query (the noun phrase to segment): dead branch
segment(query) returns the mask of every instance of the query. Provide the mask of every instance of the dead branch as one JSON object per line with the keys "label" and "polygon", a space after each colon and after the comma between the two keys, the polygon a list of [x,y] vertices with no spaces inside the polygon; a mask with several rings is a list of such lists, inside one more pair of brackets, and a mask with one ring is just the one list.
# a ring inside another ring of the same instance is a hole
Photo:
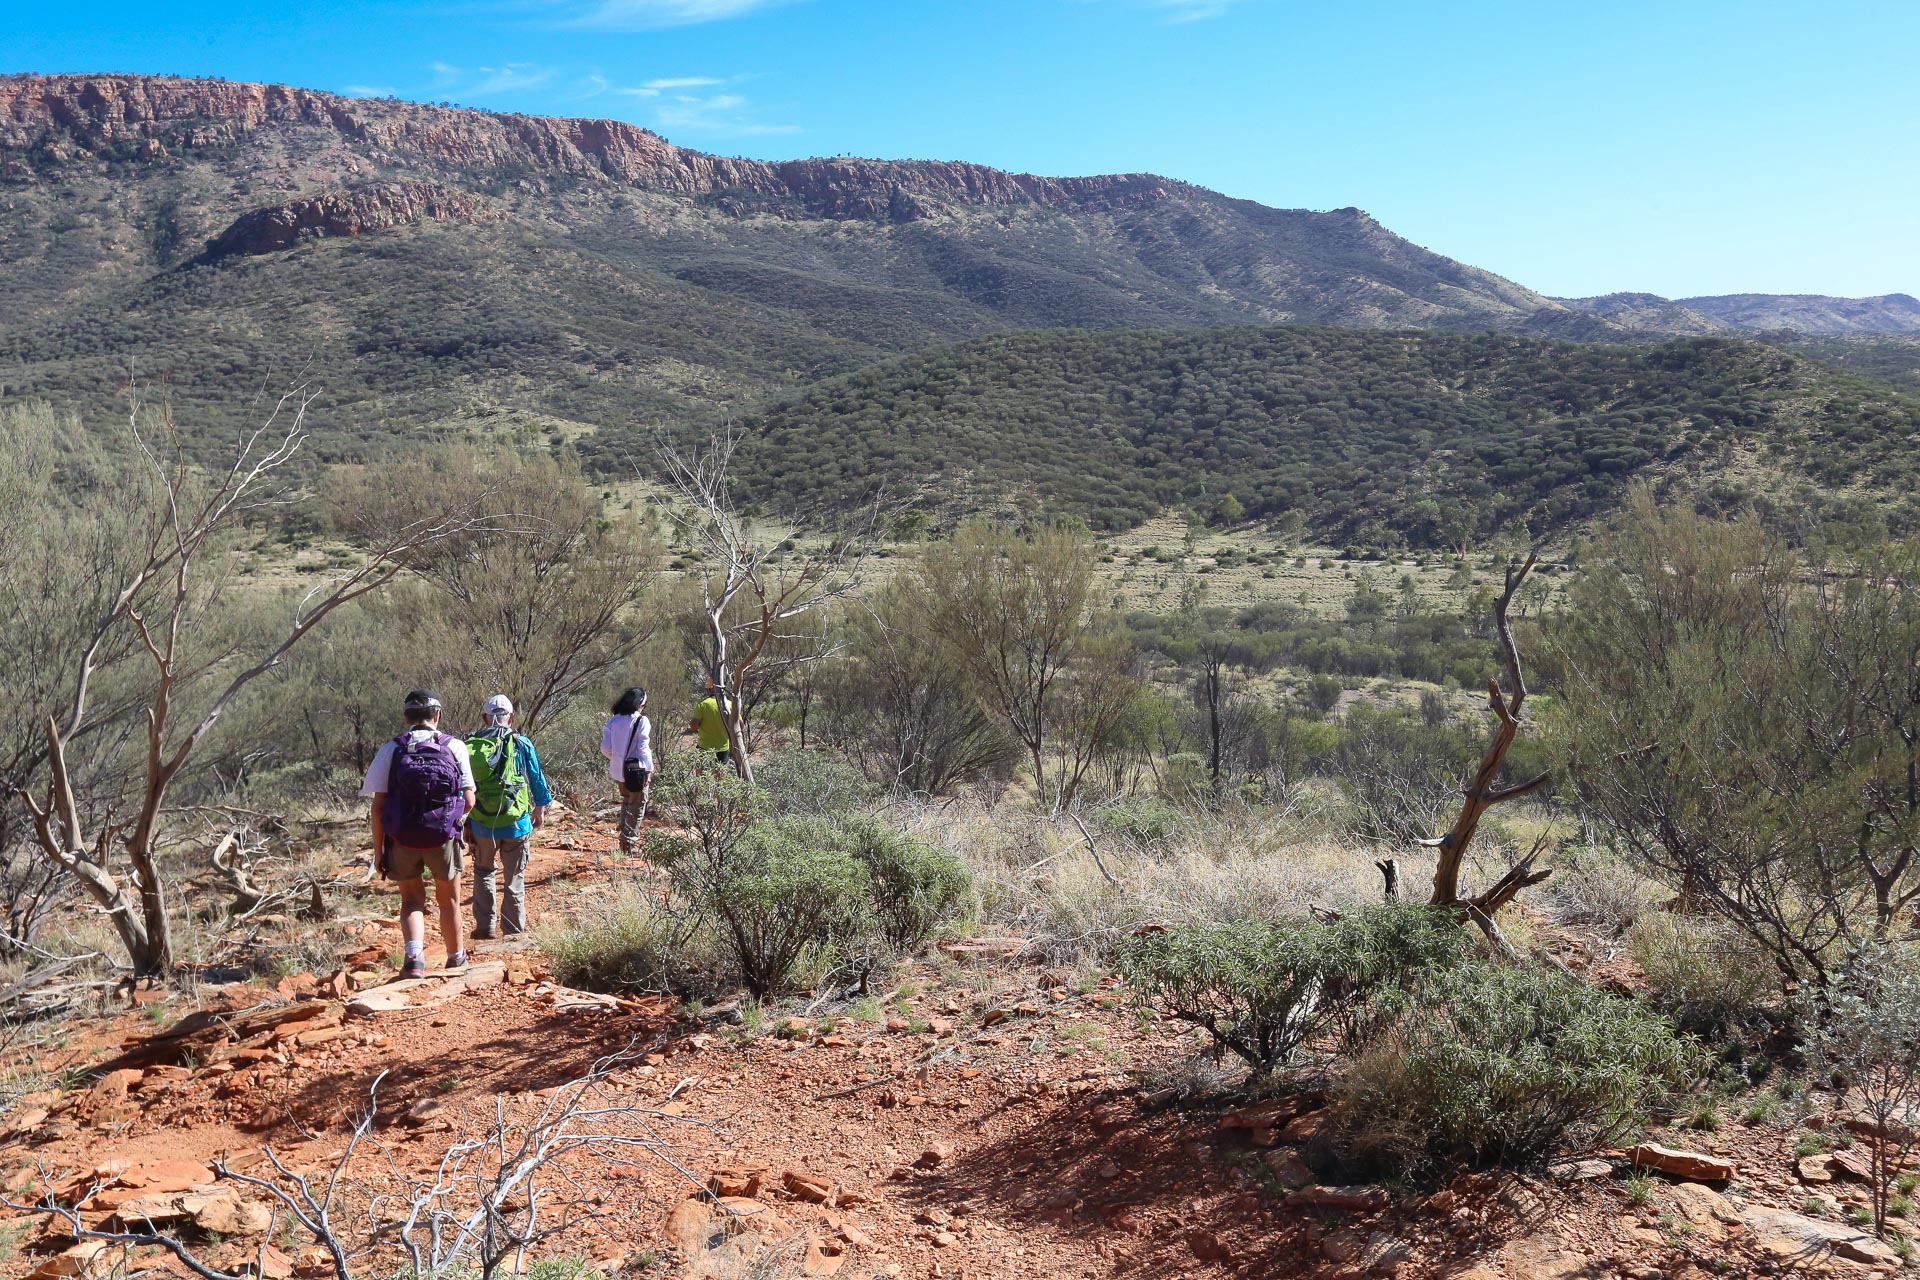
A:
{"label": "dead branch", "polygon": [[1504,589],[1492,605],[1493,620],[1508,684],[1504,691],[1498,678],[1488,680],[1488,702],[1496,721],[1494,735],[1463,792],[1462,806],[1450,831],[1437,839],[1420,843],[1439,849],[1430,903],[1463,910],[1497,945],[1505,942],[1492,922],[1494,915],[1522,889],[1545,879],[1551,872],[1532,868],[1539,846],[1490,889],[1472,899],[1461,898],[1460,881],[1466,852],[1486,812],[1498,804],[1534,793],[1551,781],[1547,773],[1523,783],[1502,787],[1495,782],[1521,726],[1527,691],[1521,660],[1508,615],[1514,596],[1539,559],[1536,547],[1519,566],[1507,566]]}
{"label": "dead branch", "polygon": [[1068,810],[1067,815],[1077,828],[1085,841],[1089,851],[1104,879],[1112,886],[1120,884],[1108,869],[1097,848],[1095,841],[1078,815]]}
{"label": "dead branch", "polygon": [[253,862],[246,857],[237,830],[226,834],[212,852],[211,861],[214,868],[225,876],[234,898],[228,909],[230,916],[241,917],[250,913],[260,905],[267,893],[253,879]]}
{"label": "dead branch", "polygon": [[1397,901],[1400,873],[1400,865],[1397,859],[1390,857],[1375,860],[1375,867],[1381,872],[1384,882],[1384,900],[1390,902]]}

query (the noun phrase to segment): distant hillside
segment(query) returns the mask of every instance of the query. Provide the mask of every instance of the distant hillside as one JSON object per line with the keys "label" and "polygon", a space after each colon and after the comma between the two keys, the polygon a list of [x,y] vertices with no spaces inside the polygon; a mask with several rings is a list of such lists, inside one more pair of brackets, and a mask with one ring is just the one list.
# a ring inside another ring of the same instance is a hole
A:
{"label": "distant hillside", "polygon": [[1625,331],[1662,334],[1759,333],[1786,331],[1812,336],[1838,336],[1860,334],[1920,334],[1920,301],[1904,293],[1865,298],[1845,298],[1811,295],[1746,294],[1669,299],[1647,293],[1615,293],[1592,298],[1556,299],[1567,308],[1605,321]]}
{"label": "distant hillside", "polygon": [[496,406],[594,423],[722,412],[886,356],[1015,327],[1164,327],[1306,321],[1364,327],[1608,329],[1519,285],[1407,243],[1357,210],[1280,210],[1146,174],[1053,179],[948,162],[815,159],[772,164],[702,155],[623,122],[549,119],[332,96],[279,86],[134,76],[0,76],[0,372],[0,394],[43,395],[105,408],[130,368],[170,380],[176,400],[231,428],[262,381],[309,367],[328,393],[315,412],[335,442]]}
{"label": "distant hillside", "polygon": [[1847,486],[1891,494],[1912,482],[1920,454],[1920,403],[1755,342],[1697,338],[1652,345],[1570,344],[1497,335],[1387,334],[1310,327],[1175,332],[1039,332],[994,336],[849,374],[752,419],[741,490],[803,501],[853,502],[879,484],[906,491],[926,481],[925,505],[953,510],[1012,505],[1079,512],[1100,528],[1124,528],[1174,504],[1211,512],[1229,494],[1249,518],[1275,519],[1295,512],[1322,537],[1368,544],[1456,545],[1519,521],[1544,530],[1605,510],[1634,475],[1676,475],[1702,485],[1719,478],[1718,502],[1737,504],[1745,491]]}
{"label": "distant hillside", "polygon": [[1743,294],[1679,299],[1678,304],[1745,331],[1789,330],[1809,335],[1830,336],[1846,334],[1920,334],[1920,301],[1909,295],[1897,293],[1877,297],[1845,298],[1810,295]]}
{"label": "distant hillside", "polygon": [[1784,334],[1769,335],[1768,340],[1809,358],[1881,381],[1910,395],[1920,396],[1920,333],[1908,334],[1866,334],[1831,336],[1811,336]]}

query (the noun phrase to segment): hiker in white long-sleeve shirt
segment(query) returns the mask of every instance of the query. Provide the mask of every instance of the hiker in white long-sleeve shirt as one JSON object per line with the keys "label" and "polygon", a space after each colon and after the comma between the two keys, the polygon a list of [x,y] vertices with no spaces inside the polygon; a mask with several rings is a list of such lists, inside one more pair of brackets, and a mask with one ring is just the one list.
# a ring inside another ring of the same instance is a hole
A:
{"label": "hiker in white long-sleeve shirt", "polygon": [[621,804],[619,829],[620,849],[623,856],[634,855],[649,799],[651,782],[655,766],[651,740],[651,724],[645,713],[647,694],[646,689],[635,687],[625,691],[613,706],[602,736],[601,752],[607,759],[610,778],[619,785]]}

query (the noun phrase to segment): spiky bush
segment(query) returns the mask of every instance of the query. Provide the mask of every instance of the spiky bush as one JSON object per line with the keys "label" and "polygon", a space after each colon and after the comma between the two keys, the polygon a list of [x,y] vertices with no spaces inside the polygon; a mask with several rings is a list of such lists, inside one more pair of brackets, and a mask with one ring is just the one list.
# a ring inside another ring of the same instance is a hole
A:
{"label": "spiky bush", "polygon": [[1341,1075],[1335,1088],[1342,1141],[1349,1156],[1397,1174],[1416,1174],[1441,1166],[1527,1165],[1567,1149],[1586,1150],[1612,1145],[1642,1125],[1650,1106],[1691,1082],[1701,1061],[1697,1046],[1677,1036],[1670,1023],[1635,1001],[1607,993],[1550,969],[1475,962],[1429,972],[1407,991],[1383,998],[1387,1014],[1365,1048]]}
{"label": "spiky bush", "polygon": [[1133,939],[1121,949],[1121,968],[1144,1001],[1164,1014],[1204,1028],[1219,1047],[1235,1053],[1258,1072],[1269,1072],[1292,1061],[1303,1046],[1331,1031],[1353,1032],[1369,1003],[1381,993],[1401,987],[1428,969],[1455,963],[1464,953],[1466,937],[1452,915],[1417,906],[1357,908],[1330,925],[1311,921],[1250,921],[1158,929]]}

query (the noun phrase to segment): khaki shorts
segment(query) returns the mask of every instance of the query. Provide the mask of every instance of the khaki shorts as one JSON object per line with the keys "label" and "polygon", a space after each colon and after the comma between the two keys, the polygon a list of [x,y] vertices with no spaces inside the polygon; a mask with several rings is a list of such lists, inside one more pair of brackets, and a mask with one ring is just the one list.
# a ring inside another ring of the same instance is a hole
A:
{"label": "khaki shorts", "polygon": [[414,848],[394,842],[390,844],[385,877],[395,881],[420,879],[429,872],[436,881],[455,881],[460,876],[463,865],[463,845],[458,839],[440,846],[428,848]]}

